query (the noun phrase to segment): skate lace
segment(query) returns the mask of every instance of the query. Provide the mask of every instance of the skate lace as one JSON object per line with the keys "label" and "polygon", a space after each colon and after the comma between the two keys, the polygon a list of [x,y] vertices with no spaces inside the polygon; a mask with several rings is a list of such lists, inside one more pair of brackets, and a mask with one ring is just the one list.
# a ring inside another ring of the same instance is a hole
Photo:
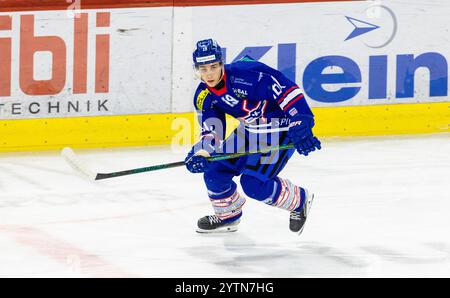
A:
{"label": "skate lace", "polygon": [[301,218],[301,212],[292,211],[290,214],[290,219],[296,220],[300,220]]}
{"label": "skate lace", "polygon": [[208,216],[208,218],[211,224],[218,223],[222,222],[221,221],[216,215],[211,215],[213,216]]}

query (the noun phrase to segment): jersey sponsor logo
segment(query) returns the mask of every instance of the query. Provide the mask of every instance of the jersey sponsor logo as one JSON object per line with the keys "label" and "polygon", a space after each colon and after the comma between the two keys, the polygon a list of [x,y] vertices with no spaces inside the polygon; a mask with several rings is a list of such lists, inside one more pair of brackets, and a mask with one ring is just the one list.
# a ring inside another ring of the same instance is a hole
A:
{"label": "jersey sponsor logo", "polygon": [[302,121],[298,120],[299,121],[294,121],[289,124],[289,127],[293,127],[296,126],[301,125]]}
{"label": "jersey sponsor logo", "polygon": [[248,96],[248,92],[249,91],[245,90],[238,88],[233,88],[233,90],[235,94],[238,98],[245,98]]}
{"label": "jersey sponsor logo", "polygon": [[253,84],[249,82],[245,81],[245,79],[241,78],[236,78],[232,79],[233,83],[238,84],[240,84],[249,86],[253,86]]}
{"label": "jersey sponsor logo", "polygon": [[205,89],[201,91],[197,97],[196,103],[197,109],[202,110],[203,110],[203,108],[204,102],[208,94],[210,93],[208,89]]}

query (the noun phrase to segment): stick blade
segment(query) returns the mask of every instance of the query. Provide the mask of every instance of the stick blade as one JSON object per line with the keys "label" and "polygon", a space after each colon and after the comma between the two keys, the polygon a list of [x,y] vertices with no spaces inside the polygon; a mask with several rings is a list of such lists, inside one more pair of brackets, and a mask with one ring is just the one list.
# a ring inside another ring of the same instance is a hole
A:
{"label": "stick blade", "polygon": [[93,172],[81,162],[75,154],[75,152],[71,149],[72,148],[66,147],[61,151],[61,155],[72,168],[83,177],[91,181],[95,181],[96,176],[97,175]]}

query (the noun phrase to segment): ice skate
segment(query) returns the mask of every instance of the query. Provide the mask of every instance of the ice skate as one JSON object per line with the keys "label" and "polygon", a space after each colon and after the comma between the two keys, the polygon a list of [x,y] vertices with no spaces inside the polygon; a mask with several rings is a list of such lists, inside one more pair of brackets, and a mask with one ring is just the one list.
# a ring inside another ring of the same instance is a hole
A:
{"label": "ice skate", "polygon": [[237,218],[237,219],[230,222],[225,223],[221,220],[215,215],[210,215],[203,217],[198,220],[198,227],[196,231],[199,233],[220,233],[233,232],[237,231],[237,227],[240,221],[240,218]]}
{"label": "ice skate", "polygon": [[290,223],[289,227],[292,232],[296,232],[299,236],[301,234],[304,228],[305,223],[309,214],[309,211],[311,207],[314,198],[314,194],[305,189],[305,202],[302,209],[300,211],[299,209],[300,207],[290,212]]}

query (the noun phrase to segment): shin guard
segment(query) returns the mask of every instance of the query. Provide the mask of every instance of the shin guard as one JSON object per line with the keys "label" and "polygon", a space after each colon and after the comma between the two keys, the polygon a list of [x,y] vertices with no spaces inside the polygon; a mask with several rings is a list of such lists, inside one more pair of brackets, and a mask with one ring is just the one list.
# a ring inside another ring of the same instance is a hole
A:
{"label": "shin guard", "polygon": [[215,193],[209,192],[209,197],[217,217],[224,222],[229,222],[237,219],[241,216],[242,212],[242,207],[245,203],[245,198],[238,193],[236,183],[227,191],[219,194]]}
{"label": "shin guard", "polygon": [[279,182],[278,187],[279,187],[278,194],[272,201],[271,205],[278,208],[290,211],[296,210],[297,208],[300,209],[303,207],[305,195],[305,191],[300,187],[295,185],[287,179],[283,179],[278,177]]}

